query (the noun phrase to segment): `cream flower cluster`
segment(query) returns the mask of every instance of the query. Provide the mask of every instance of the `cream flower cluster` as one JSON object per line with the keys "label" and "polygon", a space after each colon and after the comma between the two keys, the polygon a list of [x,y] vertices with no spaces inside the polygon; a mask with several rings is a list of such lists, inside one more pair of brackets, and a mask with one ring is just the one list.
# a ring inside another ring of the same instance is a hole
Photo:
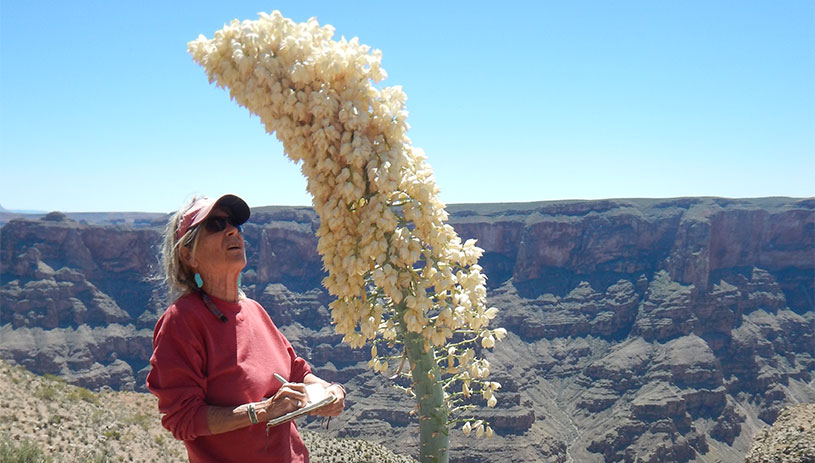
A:
{"label": "cream flower cluster", "polygon": [[[406,95],[399,86],[378,88],[374,84],[385,78],[380,52],[351,39],[333,40],[333,27],[319,25],[315,18],[298,24],[273,11],[253,21],[232,21],[210,39],[201,36],[187,45],[190,53],[219,87],[227,87],[232,98],[258,116],[268,132],[276,134],[289,158],[300,163],[320,221],[318,249],[328,274],[323,283],[336,300],[330,304],[336,329],[353,348],[373,341],[371,367],[385,374],[389,369],[387,358],[378,355],[375,343],[398,344],[409,333],[422,334],[427,349],[433,349],[449,384],[464,384],[468,391],[473,380],[479,384],[489,405],[495,404],[493,383],[485,381],[490,366],[469,347],[473,342],[490,349],[507,331],[487,326],[499,310],[486,307],[485,277],[477,263],[482,252],[471,239],[463,243],[449,223],[431,169],[422,150],[412,146],[407,134]],[[449,349],[446,344],[454,338],[457,342]]]}

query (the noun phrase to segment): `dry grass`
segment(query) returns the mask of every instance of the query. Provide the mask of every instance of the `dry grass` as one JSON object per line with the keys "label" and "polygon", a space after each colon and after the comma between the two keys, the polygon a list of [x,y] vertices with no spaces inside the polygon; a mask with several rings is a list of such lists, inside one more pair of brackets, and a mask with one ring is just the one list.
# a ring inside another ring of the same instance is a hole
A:
{"label": "dry grass", "polygon": [[[66,383],[58,377],[48,375],[40,377],[0,359],[0,463],[103,462],[187,462],[186,451],[183,444],[161,427],[155,397],[145,393],[106,391],[95,392]],[[378,462],[408,463],[416,461],[407,457],[396,455],[379,445],[356,439],[332,439],[313,432],[303,431],[303,438],[310,450],[312,463],[369,463]]]}
{"label": "dry grass", "polygon": [[174,440],[171,435],[161,428],[155,398],[147,394],[108,391],[96,392],[68,384],[54,376],[39,377],[22,368],[0,361],[0,437],[7,447],[26,448],[34,445],[55,461],[66,462],[186,462],[186,451],[182,443]]}

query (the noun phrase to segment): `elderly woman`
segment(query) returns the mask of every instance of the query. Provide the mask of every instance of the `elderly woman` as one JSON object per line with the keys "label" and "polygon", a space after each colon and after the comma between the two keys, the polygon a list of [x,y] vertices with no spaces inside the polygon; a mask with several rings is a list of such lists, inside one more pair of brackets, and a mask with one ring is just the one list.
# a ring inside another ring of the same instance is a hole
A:
{"label": "elderly woman", "polygon": [[308,452],[292,420],[267,429],[266,421],[298,409],[308,402],[306,385],[317,384],[338,400],[312,413],[324,416],[337,416],[344,407],[345,392],[341,385],[328,383],[313,375],[306,361],[295,354],[291,345],[258,303],[246,297],[240,289],[240,273],[247,263],[241,226],[249,219],[250,209],[241,198],[227,194],[216,200],[197,198],[173,216],[167,227],[162,255],[166,280],[174,297],[179,296],[159,319],[154,331],[150,373],[147,378],[147,388],[157,396],[163,424],[176,438],[184,441],[190,462],[308,462]]}

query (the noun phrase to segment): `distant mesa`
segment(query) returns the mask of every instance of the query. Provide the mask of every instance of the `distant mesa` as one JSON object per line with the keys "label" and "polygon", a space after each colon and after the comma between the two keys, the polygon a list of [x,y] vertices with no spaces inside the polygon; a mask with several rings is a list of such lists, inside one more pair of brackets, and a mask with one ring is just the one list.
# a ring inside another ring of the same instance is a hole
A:
{"label": "distant mesa", "polygon": [[53,222],[59,222],[69,220],[66,214],[62,212],[57,211],[53,211],[45,215],[41,220]]}
{"label": "distant mesa", "polygon": [[46,211],[40,210],[13,209],[7,209],[0,205],[0,214],[26,214],[35,215],[39,214],[41,215],[46,213]]}

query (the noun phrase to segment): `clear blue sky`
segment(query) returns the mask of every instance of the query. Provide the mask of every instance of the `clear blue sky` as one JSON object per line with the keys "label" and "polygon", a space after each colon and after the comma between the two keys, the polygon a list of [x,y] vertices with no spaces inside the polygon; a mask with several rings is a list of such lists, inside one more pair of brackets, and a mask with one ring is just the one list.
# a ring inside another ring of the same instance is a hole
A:
{"label": "clear blue sky", "polygon": [[205,74],[186,53],[186,43],[201,34],[209,37],[231,19],[256,19],[258,12],[278,9],[286,16],[301,22],[312,16],[336,28],[336,36],[354,37],[383,52],[388,85],[402,85],[407,93],[411,140],[427,153],[445,202],[515,202],[564,199],[697,196],[815,196],[815,1],[618,1],[484,2],[264,1],[71,1],[59,2],[1,0],[0,204],[7,209],[170,212],[195,192],[215,196],[229,191],[241,195],[253,206],[311,204],[299,168],[284,157],[280,143],[221,90],[208,83]]}

